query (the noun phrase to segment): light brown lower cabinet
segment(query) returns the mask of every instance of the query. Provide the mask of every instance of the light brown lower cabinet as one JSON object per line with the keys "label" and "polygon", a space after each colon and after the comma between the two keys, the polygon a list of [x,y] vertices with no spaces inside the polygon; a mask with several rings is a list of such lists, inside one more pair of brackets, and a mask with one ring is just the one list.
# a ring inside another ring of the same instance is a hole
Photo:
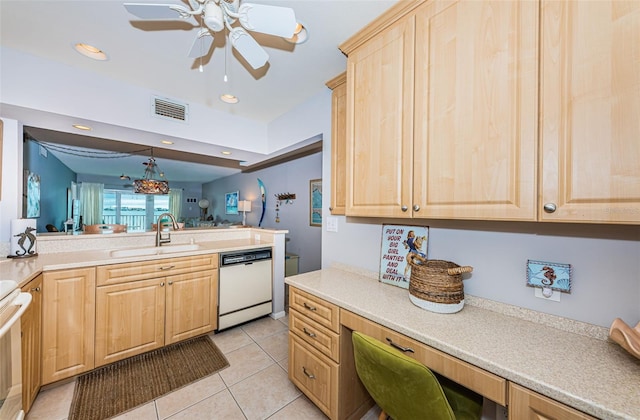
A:
{"label": "light brown lower cabinet", "polygon": [[509,396],[508,417],[512,419],[551,420],[594,420],[594,418],[574,409],[564,405],[552,399],[548,398],[528,389],[513,383],[509,383]]}
{"label": "light brown lower cabinet", "polygon": [[42,385],[47,384],[94,369],[95,310],[95,295],[96,275],[95,267],[43,272],[42,323]]}
{"label": "light brown lower cabinet", "polygon": [[43,276],[39,275],[22,288],[22,292],[29,293],[32,295],[32,302],[21,318],[22,340],[21,338],[22,364],[22,404],[24,412],[28,413],[39,391],[41,384],[42,361],[41,354],[42,308],[42,290]]}
{"label": "light brown lower cabinet", "polygon": [[217,326],[217,293],[218,283],[217,254],[135,263],[118,264],[98,267],[98,286],[96,290],[95,366],[104,365],[170,344],[213,331]]}

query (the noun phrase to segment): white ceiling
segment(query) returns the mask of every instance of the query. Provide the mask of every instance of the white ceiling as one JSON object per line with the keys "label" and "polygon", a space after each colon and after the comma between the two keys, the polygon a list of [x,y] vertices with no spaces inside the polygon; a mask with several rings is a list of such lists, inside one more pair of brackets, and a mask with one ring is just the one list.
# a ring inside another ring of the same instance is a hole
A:
{"label": "white ceiling", "polygon": [[[198,29],[196,20],[140,21],[122,6],[125,1],[69,0],[0,0],[0,44],[4,46],[142,87],[188,103],[196,103],[266,124],[325,89],[325,83],[346,69],[346,59],[337,46],[394,4],[396,0],[246,0],[252,2],[293,8],[297,19],[309,29],[309,39],[305,44],[293,45],[277,37],[253,34],[270,56],[268,64],[260,70],[253,70],[233,53],[227,56],[228,83],[223,82],[225,71],[225,48],[216,41],[212,54],[203,60],[204,73],[198,72],[199,60],[188,59],[187,54]],[[110,59],[102,62],[90,60],[71,48],[77,42],[91,43],[105,51]],[[233,93],[240,98],[239,104],[229,105],[218,100],[221,93]],[[159,3],[188,4],[186,0],[128,0],[140,3]]]}

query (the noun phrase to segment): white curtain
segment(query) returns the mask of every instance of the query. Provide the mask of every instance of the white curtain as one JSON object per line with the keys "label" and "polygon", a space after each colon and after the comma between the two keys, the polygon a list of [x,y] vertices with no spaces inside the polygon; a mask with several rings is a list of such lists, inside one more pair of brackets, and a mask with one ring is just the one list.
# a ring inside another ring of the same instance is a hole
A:
{"label": "white curtain", "polygon": [[180,217],[182,209],[182,189],[170,189],[169,194],[169,212],[175,216],[178,221]]}
{"label": "white curtain", "polygon": [[82,208],[81,214],[83,219],[83,224],[86,225],[99,224],[103,223],[103,206],[104,184],[98,183],[90,183],[84,182],[81,184],[80,195],[80,200]]}

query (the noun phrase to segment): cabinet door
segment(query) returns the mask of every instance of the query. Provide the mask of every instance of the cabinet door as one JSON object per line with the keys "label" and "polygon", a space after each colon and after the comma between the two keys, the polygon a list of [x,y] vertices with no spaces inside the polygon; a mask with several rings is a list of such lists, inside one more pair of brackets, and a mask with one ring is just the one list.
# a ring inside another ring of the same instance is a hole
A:
{"label": "cabinet door", "polygon": [[373,216],[410,217],[412,213],[408,209],[411,203],[412,179],[412,143],[414,72],[414,15],[408,15],[349,53],[347,64],[347,144],[346,149],[347,165],[347,191],[346,214],[352,216]]}
{"label": "cabinet door", "polygon": [[42,332],[42,342],[43,360],[42,383],[47,384],[85,372],[94,368],[95,311],[95,267],[88,268],[47,272],[43,273]]}
{"label": "cabinet door", "polygon": [[212,331],[217,327],[217,315],[218,269],[194,273],[167,277],[165,331],[165,344],[169,344]]}
{"label": "cabinet door", "polygon": [[32,302],[21,318],[22,338],[22,402],[23,410],[28,413],[39,391],[41,383],[42,359],[41,347],[42,315],[42,275],[39,275],[22,288],[22,291],[32,295]]}
{"label": "cabinet door", "polygon": [[533,1],[455,1],[434,3],[432,8],[424,8],[416,17],[416,98],[413,167],[414,165],[413,217],[436,218],[513,220],[535,220],[537,135],[537,61],[538,3]]}
{"label": "cabinet door", "polygon": [[594,418],[541,395],[515,384],[509,383],[509,394],[508,417],[515,419],[546,420],[592,420]]}
{"label": "cabinet door", "polygon": [[145,280],[100,287],[96,288],[96,325],[95,348],[95,365],[100,366],[164,346],[165,288],[165,278],[159,279]]}
{"label": "cabinet door", "polygon": [[332,215],[344,215],[346,204],[346,187],[347,183],[346,174],[346,99],[347,95],[346,80],[346,74],[342,74],[336,82],[338,84],[333,87],[332,98],[332,129],[331,152],[331,199],[330,210]]}
{"label": "cabinet door", "polygon": [[638,121],[640,110],[640,1],[547,1],[542,3],[541,46],[541,173],[542,185],[539,218],[544,221],[568,221],[626,223],[640,224],[640,125]]}

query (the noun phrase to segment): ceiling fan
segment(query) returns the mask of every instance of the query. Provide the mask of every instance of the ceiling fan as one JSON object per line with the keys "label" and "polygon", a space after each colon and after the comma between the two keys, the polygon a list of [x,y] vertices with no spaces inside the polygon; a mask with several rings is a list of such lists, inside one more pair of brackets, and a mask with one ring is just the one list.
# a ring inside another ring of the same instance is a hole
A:
{"label": "ceiling fan", "polygon": [[[207,54],[213,43],[214,34],[221,32],[226,28],[229,32],[229,38],[233,47],[248,63],[253,69],[257,69],[265,65],[269,58],[268,54],[247,31],[251,31],[288,38],[292,38],[298,29],[299,25],[291,8],[258,4],[246,3],[240,4],[240,0],[188,0],[190,8],[184,5],[172,4],[124,3],[125,8],[132,14],[142,19],[154,20],[182,18],[186,19],[198,16],[202,27],[197,34],[188,55],[191,58],[198,58]],[[233,26],[237,21],[240,25]]]}

